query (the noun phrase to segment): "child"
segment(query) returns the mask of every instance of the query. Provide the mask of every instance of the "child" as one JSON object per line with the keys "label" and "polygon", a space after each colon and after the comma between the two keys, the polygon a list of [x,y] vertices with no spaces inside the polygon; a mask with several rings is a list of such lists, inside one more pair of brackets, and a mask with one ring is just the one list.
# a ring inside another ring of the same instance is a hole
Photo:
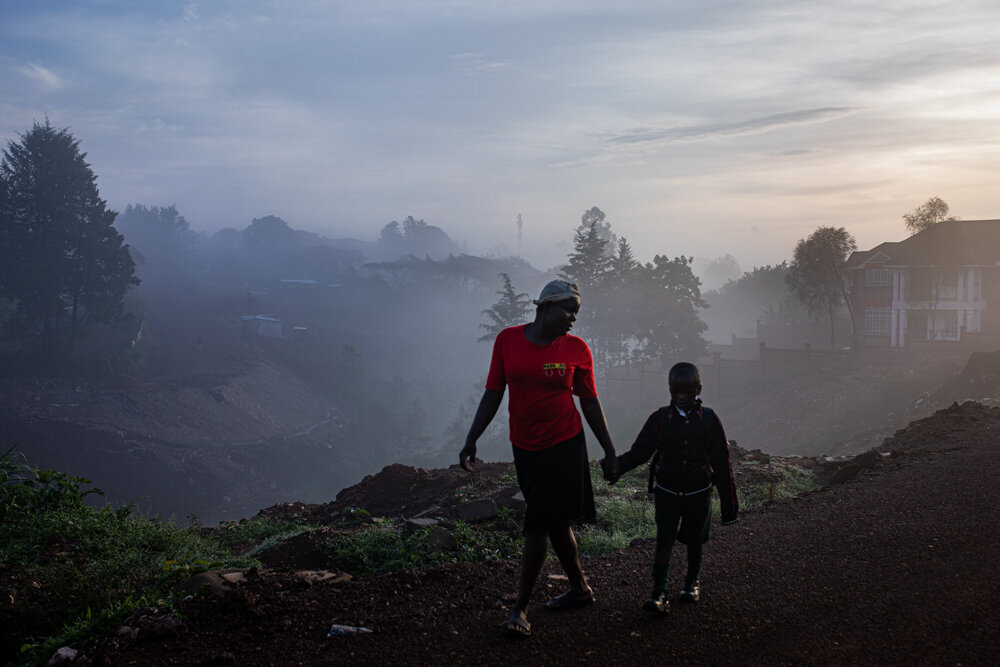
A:
{"label": "child", "polygon": [[[737,522],[738,504],[726,438],[720,421],[712,410],[702,406],[698,396],[702,390],[698,368],[691,363],[681,362],[671,368],[668,379],[671,403],[655,412],[648,418],[629,451],[618,457],[619,472],[623,473],[645,462],[650,461],[649,490],[654,493],[657,533],[653,569],[653,594],[643,604],[643,609],[658,613],[668,613],[667,583],[671,551],[675,538],[687,545],[687,572],[680,598],[681,602],[697,602],[700,596],[699,578],[702,560],[702,544],[710,538],[711,512],[711,487],[718,487],[721,504],[722,525]],[[617,475],[607,477],[613,483]]]}

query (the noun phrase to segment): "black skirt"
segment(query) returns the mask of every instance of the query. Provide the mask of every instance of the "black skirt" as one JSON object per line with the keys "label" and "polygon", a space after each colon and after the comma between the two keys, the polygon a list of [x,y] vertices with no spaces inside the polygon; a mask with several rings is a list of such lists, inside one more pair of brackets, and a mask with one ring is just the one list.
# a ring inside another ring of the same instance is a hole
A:
{"label": "black skirt", "polygon": [[597,520],[584,434],[582,430],[575,436],[545,449],[536,451],[513,447],[514,459],[518,482],[526,503],[524,532],[547,532],[551,529],[566,526],[573,522],[593,523]]}

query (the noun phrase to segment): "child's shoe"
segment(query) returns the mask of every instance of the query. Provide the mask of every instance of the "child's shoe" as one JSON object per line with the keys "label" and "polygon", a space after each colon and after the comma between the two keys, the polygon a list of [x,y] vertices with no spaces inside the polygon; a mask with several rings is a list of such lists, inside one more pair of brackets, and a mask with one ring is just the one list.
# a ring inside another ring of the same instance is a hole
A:
{"label": "child's shoe", "polygon": [[690,603],[697,602],[700,598],[700,582],[696,580],[692,582],[686,582],[680,593],[679,598],[681,602]]}
{"label": "child's shoe", "polygon": [[658,589],[653,591],[652,596],[643,602],[642,607],[644,610],[660,614],[667,614],[669,611],[669,602],[666,590]]}

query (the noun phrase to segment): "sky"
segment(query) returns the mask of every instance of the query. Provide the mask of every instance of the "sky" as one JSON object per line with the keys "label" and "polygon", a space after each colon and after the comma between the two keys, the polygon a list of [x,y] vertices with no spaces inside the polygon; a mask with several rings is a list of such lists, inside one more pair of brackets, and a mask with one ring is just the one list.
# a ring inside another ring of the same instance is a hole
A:
{"label": "sky", "polygon": [[731,253],[745,269],[790,259],[794,244],[820,226],[846,226],[862,249],[906,236],[901,217],[932,196],[942,196],[961,219],[1000,219],[1000,49],[996,48],[1000,2],[725,1],[457,0],[221,0],[210,2],[99,0],[20,0],[0,3],[0,141],[5,147],[44,118],[78,138],[110,207],[175,205],[196,230],[243,229],[256,217],[278,215],[294,228],[373,241],[386,223],[412,215],[444,230],[472,253],[519,254],[543,269],[563,262],[583,212],[596,205],[643,262],[656,254],[693,256],[703,261]]}

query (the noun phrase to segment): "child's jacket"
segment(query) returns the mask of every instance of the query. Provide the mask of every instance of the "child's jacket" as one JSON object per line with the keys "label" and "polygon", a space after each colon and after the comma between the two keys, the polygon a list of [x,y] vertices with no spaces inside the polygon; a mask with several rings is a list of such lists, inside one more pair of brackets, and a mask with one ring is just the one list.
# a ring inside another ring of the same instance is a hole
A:
{"label": "child's jacket", "polygon": [[647,419],[630,450],[618,458],[619,468],[622,473],[650,461],[650,491],[657,489],[680,496],[707,490],[714,484],[718,489],[720,498],[722,523],[730,523],[737,519],[738,503],[726,436],[721,423],[714,411],[698,403],[683,415],[672,405],[660,408]]}

